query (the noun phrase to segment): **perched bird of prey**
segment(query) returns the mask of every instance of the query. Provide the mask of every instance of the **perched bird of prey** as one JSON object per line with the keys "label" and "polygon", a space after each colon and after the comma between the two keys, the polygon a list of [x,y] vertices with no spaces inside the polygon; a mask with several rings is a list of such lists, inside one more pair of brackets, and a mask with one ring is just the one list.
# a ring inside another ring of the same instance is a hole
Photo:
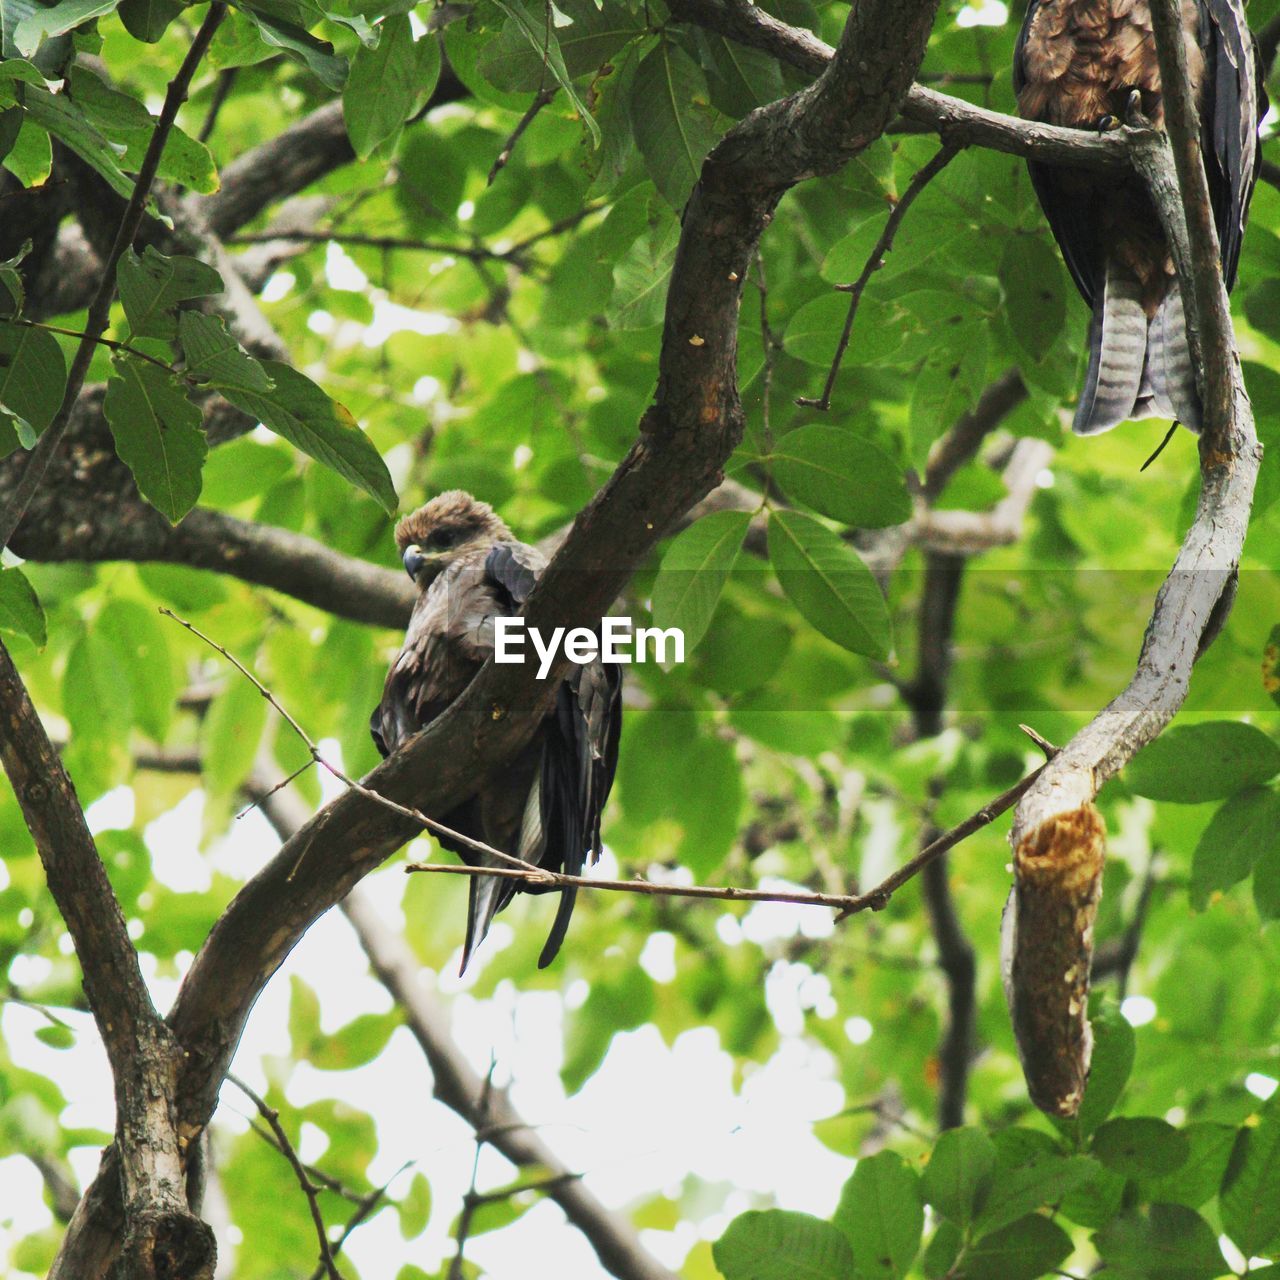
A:
{"label": "perched bird of prey", "polygon": [[[371,716],[371,735],[384,757],[442,713],[462,692],[494,650],[494,617],[518,614],[547,561],[539,551],[518,541],[489,505],[457,490],[442,493],[397,524],[396,539],[405,567],[419,591],[403,645],[388,673],[381,702]],[[575,875],[601,851],[600,818],[615,772],[621,723],[621,671],[618,664],[596,661],[573,666],[558,691],[554,706],[520,754],[482,780],[473,795],[438,821],[465,836],[549,870]],[[494,916],[517,892],[546,892],[503,877],[472,877],[462,970],[486,934]],[[538,966],[547,966],[560,950],[574,905],[576,889],[565,889]],[[447,836],[437,835],[440,844],[471,865],[501,865],[499,861]]]}
{"label": "perched bird of prey", "polygon": [[[1029,162],[1032,181],[1074,282],[1092,311],[1088,371],[1073,423],[1076,433],[1095,434],[1130,418],[1169,417],[1198,432],[1201,414],[1176,272],[1160,224],[1141,180],[1134,174],[1099,173]],[[1028,119],[1071,127],[1100,130],[1126,118],[1131,93],[1138,92],[1143,115],[1162,129],[1164,114],[1155,42],[1147,0],[1031,0],[1016,47],[1013,79],[1021,115]],[[1259,84],[1252,37],[1246,24],[1242,0],[1181,0],[1189,67],[1202,125],[1202,145],[1227,288],[1233,284],[1258,161]]]}

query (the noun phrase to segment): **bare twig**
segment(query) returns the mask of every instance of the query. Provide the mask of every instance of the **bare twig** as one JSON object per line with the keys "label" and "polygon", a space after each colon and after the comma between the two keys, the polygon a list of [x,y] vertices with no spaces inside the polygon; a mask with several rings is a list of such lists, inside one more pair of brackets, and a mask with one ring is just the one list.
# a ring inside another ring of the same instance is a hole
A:
{"label": "bare twig", "polygon": [[520,265],[522,260],[518,249],[494,250],[482,246],[430,241],[398,236],[379,236],[346,232],[336,229],[315,231],[314,230],[283,230],[237,235],[227,240],[228,245],[249,245],[288,242],[306,244],[326,244],[331,242],[350,247],[361,247],[387,251],[397,250],[433,253],[474,261],[492,261]]}
{"label": "bare twig", "polygon": [[450,1265],[448,1280],[463,1280],[463,1264],[465,1248],[474,1214],[482,1202],[477,1192],[477,1182],[480,1158],[485,1142],[484,1132],[487,1125],[493,1090],[493,1078],[496,1067],[496,1057],[491,1057],[489,1068],[485,1078],[478,1105],[481,1122],[475,1129],[475,1148],[469,1190],[464,1194],[462,1210],[458,1221],[455,1254]]}
{"label": "bare twig", "polygon": [[856,281],[838,288],[850,294],[850,302],[844,325],[822,393],[818,398],[798,397],[796,404],[825,412],[830,409],[831,396],[850,341],[852,329],[863,294],[871,278],[884,264],[885,258],[892,249],[896,236],[912,204],[933,178],[941,172],[958,152],[957,148],[945,142],[939,150],[913,177],[907,188],[891,210],[882,233]]}
{"label": "bare twig", "polygon": [[[350,1236],[374,1211],[385,1197],[390,1186],[400,1174],[412,1166],[414,1162],[407,1161],[384,1183],[357,1200],[355,1209],[332,1247],[332,1251],[335,1256],[340,1253]],[[323,1280],[324,1272],[323,1264],[319,1264],[309,1280]]]}
{"label": "bare twig", "polygon": [[[546,874],[533,864],[467,836],[425,815],[415,808],[402,805],[364,786],[331,763],[323,756],[315,742],[270,690],[237,658],[223,646],[189,622],[165,607],[160,607],[159,612],[175,621],[225,658],[247,679],[289,726],[306,747],[314,764],[318,765],[351,790],[364,795],[402,817],[408,818],[427,829],[455,840],[481,854],[490,856],[536,876]],[[300,769],[280,786],[285,785],[300,773]]]}
{"label": "bare twig", "polygon": [[207,143],[215,128],[221,110],[228,98],[238,74],[239,68],[234,66],[224,69],[218,76],[207,113],[197,136],[200,142]]}
{"label": "bare twig", "polygon": [[228,1072],[225,1078],[236,1086],[254,1105],[275,1136],[277,1148],[288,1161],[307,1200],[311,1217],[315,1228],[323,1270],[331,1280],[343,1280],[334,1259],[318,1199],[322,1187],[312,1180],[297,1154],[281,1123],[278,1111],[267,1104],[264,1099],[234,1073]]}
{"label": "bare twig", "polygon": [[521,137],[542,109],[552,101],[558,90],[558,85],[553,85],[539,90],[528,108],[507,139],[492,165],[487,176],[487,185],[491,186],[499,173],[509,161]]}
{"label": "bare twig", "polygon": [[894,893],[932,862],[1011,808],[1043,772],[1043,765],[961,823],[931,841],[920,852],[870,891],[855,895],[763,890],[733,887],[687,886],[636,880],[592,879],[549,871],[539,868],[481,867],[447,864],[407,864],[406,873],[450,874],[468,876],[488,876],[519,881],[551,889],[573,887],[634,894],[643,896],[728,901],[761,901],[836,908],[838,921],[867,910],[882,911]]}
{"label": "bare twig", "polygon": [[200,62],[226,14],[226,4],[214,0],[168,90],[142,162],[134,186],[85,320],[84,333],[73,358],[60,407],[29,456],[22,476],[0,518],[0,547],[7,546],[42,480],[52,457],[60,444],[85,381],[98,342],[108,326],[111,305],[115,295],[117,266],[139,229],[166,141]]}

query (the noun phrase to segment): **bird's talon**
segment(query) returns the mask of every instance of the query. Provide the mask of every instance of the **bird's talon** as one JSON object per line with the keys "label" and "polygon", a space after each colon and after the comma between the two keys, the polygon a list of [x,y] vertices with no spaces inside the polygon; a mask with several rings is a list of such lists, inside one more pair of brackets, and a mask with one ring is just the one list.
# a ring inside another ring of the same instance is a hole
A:
{"label": "bird's talon", "polygon": [[1110,114],[1105,114],[1098,119],[1097,126],[1097,131],[1101,134],[1113,131],[1119,128],[1121,122],[1117,116]]}

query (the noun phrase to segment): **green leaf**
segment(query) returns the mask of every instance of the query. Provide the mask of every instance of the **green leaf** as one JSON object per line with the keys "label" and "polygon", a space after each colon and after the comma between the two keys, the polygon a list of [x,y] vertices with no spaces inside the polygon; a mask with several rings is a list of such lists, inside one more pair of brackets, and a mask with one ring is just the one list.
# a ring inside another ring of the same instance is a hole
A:
{"label": "green leaf", "polygon": [[1156,1177],[1144,1180],[1143,1189],[1145,1197],[1153,1202],[1179,1203],[1193,1209],[1198,1208],[1218,1193],[1236,1138],[1236,1130],[1229,1125],[1213,1123],[1189,1124],[1183,1131],[1189,1143],[1189,1155],[1180,1167]]}
{"label": "green leaf", "polygon": [[1131,1073],[1136,1051],[1136,1041],[1132,1026],[1123,1016],[1115,1003],[1100,1004],[1091,1014],[1090,1021],[1093,1037],[1093,1048],[1089,1074],[1084,1096],[1074,1122],[1063,1122],[1063,1128],[1074,1126],[1081,1136],[1088,1137],[1107,1119],[1120,1097]]}
{"label": "green leaf", "polygon": [[1280,749],[1271,737],[1251,724],[1235,721],[1215,721],[1170,728],[1135,757],[1126,770],[1126,780],[1134,793],[1154,799],[1182,803],[1198,803],[1226,798],[1248,788],[1260,785],[1280,772]]}
{"label": "green leaf", "polygon": [[[139,100],[114,90],[95,74],[80,65],[71,69],[70,78],[75,100],[84,111],[90,122],[114,142],[124,142],[128,148],[119,162],[128,169],[140,168],[158,121]],[[167,135],[157,175],[202,194],[211,194],[219,188],[216,166],[208,148],[175,125]]]}
{"label": "green leaf", "polygon": [[[20,313],[25,303],[25,289],[21,275],[18,269],[22,261],[32,250],[32,241],[28,238],[13,257],[0,262],[0,313],[6,316],[15,316]],[[2,132],[4,119],[8,113],[0,113],[0,132]]]}
{"label": "green leaf", "polygon": [[70,1027],[64,1024],[50,1024],[38,1028],[35,1032],[36,1038],[42,1043],[54,1049],[63,1050],[74,1047],[77,1042],[75,1034]]}
{"label": "green leaf", "polygon": [[980,1239],[965,1256],[958,1275],[964,1280],[1034,1280],[1057,1267],[1069,1256],[1073,1248],[1071,1239],[1063,1229],[1049,1219],[1038,1214],[1030,1214]]}
{"label": "green leaf", "polygon": [[362,46],[357,50],[343,95],[343,109],[349,137],[359,159],[365,159],[378,144],[394,134],[412,111],[418,94],[416,51],[408,14],[390,15],[381,25],[377,45],[372,49]]}
{"label": "green leaf", "polygon": [[17,23],[12,36],[13,46],[23,58],[32,56],[44,41],[66,33],[92,19],[114,11],[120,0],[59,0],[49,8],[35,8]]}
{"label": "green leaf", "polygon": [[886,1150],[859,1160],[852,1177],[844,1185],[833,1221],[849,1241],[859,1276],[871,1280],[877,1277],[901,1277],[909,1270],[919,1250],[924,1221],[920,1179],[897,1153]]}
{"label": "green leaf", "polygon": [[[593,0],[558,0],[555,13],[572,18],[570,25],[555,25],[554,34],[566,72],[574,79],[594,72],[605,65],[628,41],[645,32],[640,14],[631,12],[627,5],[613,3],[597,6]],[[481,52],[477,64],[485,78],[498,89],[513,93],[536,92],[547,84],[547,69],[542,54],[542,42],[531,43],[519,22],[511,21]]]}
{"label": "green leaf", "polygon": [[135,183],[122,172],[118,162],[119,146],[108,141],[89,120],[82,109],[63,93],[53,94],[41,87],[29,86],[24,91],[23,104],[31,119],[50,134],[57,138],[78,155],[105,180],[115,193],[127,199],[132,196]]}
{"label": "green leaf", "polygon": [[116,648],[107,637],[91,627],[82,633],[70,649],[63,675],[62,692],[63,711],[70,724],[73,741],[82,738],[98,743],[108,737],[125,741],[134,719],[129,673]]}
{"label": "green leaf", "polygon": [[4,168],[14,175],[24,187],[32,187],[45,183],[50,176],[52,167],[52,148],[48,132],[24,112],[18,136],[4,160]]}
{"label": "green leaf", "polygon": [[306,376],[279,362],[267,361],[262,366],[276,387],[269,396],[246,388],[221,386],[228,400],[305,453],[330,468],[369,494],[389,513],[394,513],[399,502],[384,462],[345,407],[330,399],[326,393]]}
{"label": "green leaf", "polygon": [[201,472],[208,446],[201,426],[202,412],[186,398],[185,390],[169,372],[141,359],[118,355],[112,361],[115,374],[109,381],[103,410],[113,433],[119,458],[128,465],[144,498],[175,524],[195,505],[201,489]]}
{"label": "green leaf", "polygon": [[883,660],[891,650],[891,626],[887,606],[878,584],[856,553],[831,531],[812,518],[796,512],[777,510],[770,514],[768,530],[769,557],[784,591],[803,616],[823,635],[850,651]]}
{"label": "green leaf", "polygon": [[118,13],[122,23],[132,37],[146,43],[156,43],[162,38],[168,26],[183,10],[184,6],[172,0],[121,0]]}
{"label": "green leaf", "polygon": [[272,16],[255,8],[242,7],[238,10],[255,25],[261,38],[266,44],[282,50],[307,67],[326,88],[338,93],[344,88],[348,74],[348,64],[346,58],[336,54],[333,45],[312,35],[304,28],[288,21]]}
{"label": "green leaf", "polygon": [[652,606],[654,622],[661,628],[679,627],[684,633],[687,655],[705,634],[743,543],[752,518],[749,512],[716,512],[695,522],[673,539],[665,554],[653,589]]}
{"label": "green leaf", "polygon": [[178,255],[167,256],[148,245],[141,257],[128,249],[121,259],[117,274],[119,293],[133,337],[153,337],[171,339],[178,333],[174,311],[181,301],[222,293],[223,283],[218,272],[196,258]]}
{"label": "green leaf", "polygon": [[1255,1127],[1243,1127],[1239,1133],[1221,1186],[1220,1205],[1224,1230],[1247,1257],[1270,1252],[1280,1236],[1280,1106],[1273,1100],[1264,1110],[1260,1123]]}
{"label": "green leaf", "polygon": [[[846,294],[831,292],[813,299],[798,309],[787,324],[782,343],[787,353],[804,362],[826,370],[830,367],[848,315],[849,300]],[[864,296],[857,310],[849,344],[850,358],[845,367],[856,361],[860,365],[877,364],[891,356],[902,346],[905,337],[901,313],[893,307]]]}
{"label": "green leaf", "polygon": [[416,1172],[412,1178],[408,1192],[397,1204],[401,1237],[406,1241],[416,1239],[425,1229],[430,1216],[432,1198],[430,1184],[424,1173]]}
{"label": "green leaf", "polygon": [[594,146],[599,147],[601,139],[600,129],[592,114],[577,94],[565,64],[554,25],[550,21],[531,15],[520,0],[493,0],[543,60],[547,69],[566,93],[592,137]]}
{"label": "green leaf", "polygon": [[680,231],[678,222],[673,217],[638,237],[613,266],[613,291],[606,308],[606,318],[611,329],[625,330],[643,328],[662,323],[670,277],[673,269]]}
{"label": "green leaf", "polygon": [[202,382],[208,382],[221,390],[237,388],[249,392],[265,393],[271,391],[274,385],[259,361],[247,353],[228,332],[222,318],[191,310],[185,310],[178,313],[178,338],[185,357],[186,373]]}
{"label": "green leaf", "polygon": [[1094,1163],[1084,1157],[1068,1157],[1047,1152],[1037,1155],[1029,1155],[1013,1168],[1000,1167],[982,1207],[975,1220],[975,1231],[990,1234],[1049,1204],[1057,1203],[1072,1189],[1090,1178]]}
{"label": "green leaf", "polygon": [[10,106],[0,111],[0,161],[4,160],[13,149],[19,138],[26,113],[19,106]]}
{"label": "green leaf", "polygon": [[0,320],[0,406],[21,419],[37,432],[44,430],[58,411],[65,391],[66,371],[62,349],[52,334],[39,328]]}
{"label": "green leaf", "polygon": [[878,528],[902,523],[910,518],[912,507],[902,468],[886,452],[848,430],[824,425],[811,425],[789,432],[777,443],[769,457],[775,479],[791,497],[836,520],[857,528]]}
{"label": "green leaf", "polygon": [[830,1224],[807,1214],[776,1210],[750,1211],[736,1218],[712,1248],[714,1262],[726,1280],[848,1280],[853,1273],[854,1262],[848,1242],[842,1233]]}
{"label": "green leaf", "polygon": [[967,1127],[948,1130],[939,1136],[922,1179],[924,1199],[945,1217],[962,1227],[967,1225],[989,1191],[996,1167],[996,1151],[989,1137],[980,1129]]}
{"label": "green leaf", "polygon": [[1163,1120],[1152,1117],[1122,1117],[1107,1121],[1094,1134],[1092,1146],[1093,1154],[1107,1167],[1127,1177],[1153,1176],[1163,1171],[1175,1171],[1185,1163],[1190,1153],[1190,1144],[1185,1135]]}
{"label": "green leaf", "polygon": [[718,140],[719,133],[709,101],[709,92],[703,71],[679,46],[664,38],[639,62],[631,90],[630,109],[634,135],[651,180],[674,208],[682,208],[700,174],[704,158]]}
{"label": "green leaf", "polygon": [[156,610],[135,600],[112,599],[98,616],[95,626],[108,641],[114,645],[125,669],[129,672],[135,722],[140,730],[157,743],[163,743],[167,736],[181,689],[176,681],[168,647],[169,629]]}
{"label": "green leaf", "polygon": [[1155,1204],[1146,1212],[1134,1212],[1117,1218],[1093,1237],[1094,1244],[1106,1265],[1105,1273],[1119,1280],[1215,1280],[1228,1270],[1213,1231],[1205,1220],[1192,1210],[1180,1205]]}
{"label": "green leaf", "polygon": [[214,795],[225,798],[234,795],[253,767],[267,722],[268,704],[251,683],[237,672],[230,672],[226,687],[212,701],[200,731],[202,772],[207,786]]}
{"label": "green leaf", "polygon": [[47,639],[46,621],[43,609],[37,595],[20,569],[0,567],[0,629],[25,636],[39,648],[43,648]]}
{"label": "green leaf", "polygon": [[387,1013],[370,1013],[360,1015],[333,1034],[324,1036],[315,1046],[309,1056],[309,1060],[316,1069],[343,1071],[352,1070],[373,1061],[382,1053],[392,1033],[403,1022],[400,1014],[394,1009]]}
{"label": "green leaf", "polygon": [[1247,876],[1261,857],[1269,853],[1274,857],[1280,850],[1280,795],[1269,789],[1260,787],[1241,792],[1227,800],[1216,812],[1200,837],[1193,856],[1190,889],[1191,903],[1198,909],[1204,909],[1213,893],[1228,890]]}
{"label": "green leaf", "polygon": [[1064,276],[1059,255],[1041,235],[1019,234],[1009,239],[1001,260],[999,276],[1005,293],[1006,313],[1013,337],[1034,360],[1041,361],[1054,346],[1063,330],[1066,319],[1066,296]]}

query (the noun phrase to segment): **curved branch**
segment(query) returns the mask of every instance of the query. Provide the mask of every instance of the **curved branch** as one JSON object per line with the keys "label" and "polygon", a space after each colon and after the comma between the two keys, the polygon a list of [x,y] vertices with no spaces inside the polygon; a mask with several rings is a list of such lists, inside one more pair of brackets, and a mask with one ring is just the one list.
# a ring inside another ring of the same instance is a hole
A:
{"label": "curved branch", "polygon": [[[665,531],[714,486],[744,427],[736,379],[736,332],[741,290],[761,236],[785,190],[808,176],[832,172],[880,135],[896,111],[923,56],[939,0],[864,0],[851,11],[836,57],[815,84],[746,118],[708,156],[685,212],[668,298],[656,399],[641,421],[638,442],[579,518],[531,595],[525,612],[532,626],[596,623]],[[191,1131],[206,1125],[247,1016],[266,981],[313,922],[412,834],[412,824],[356,793],[347,792],[319,813],[244,887],[215,926],[188,973],[168,1020],[188,1056],[179,1089],[180,1116]],[[428,812],[444,812],[469,795],[480,775],[527,742],[564,672],[559,667],[540,683],[532,666],[488,664],[446,713],[365,779],[369,787]],[[98,1225],[120,1214],[112,1181],[100,1174],[87,1196],[85,1218]],[[99,1274],[96,1258],[77,1274]]]}

